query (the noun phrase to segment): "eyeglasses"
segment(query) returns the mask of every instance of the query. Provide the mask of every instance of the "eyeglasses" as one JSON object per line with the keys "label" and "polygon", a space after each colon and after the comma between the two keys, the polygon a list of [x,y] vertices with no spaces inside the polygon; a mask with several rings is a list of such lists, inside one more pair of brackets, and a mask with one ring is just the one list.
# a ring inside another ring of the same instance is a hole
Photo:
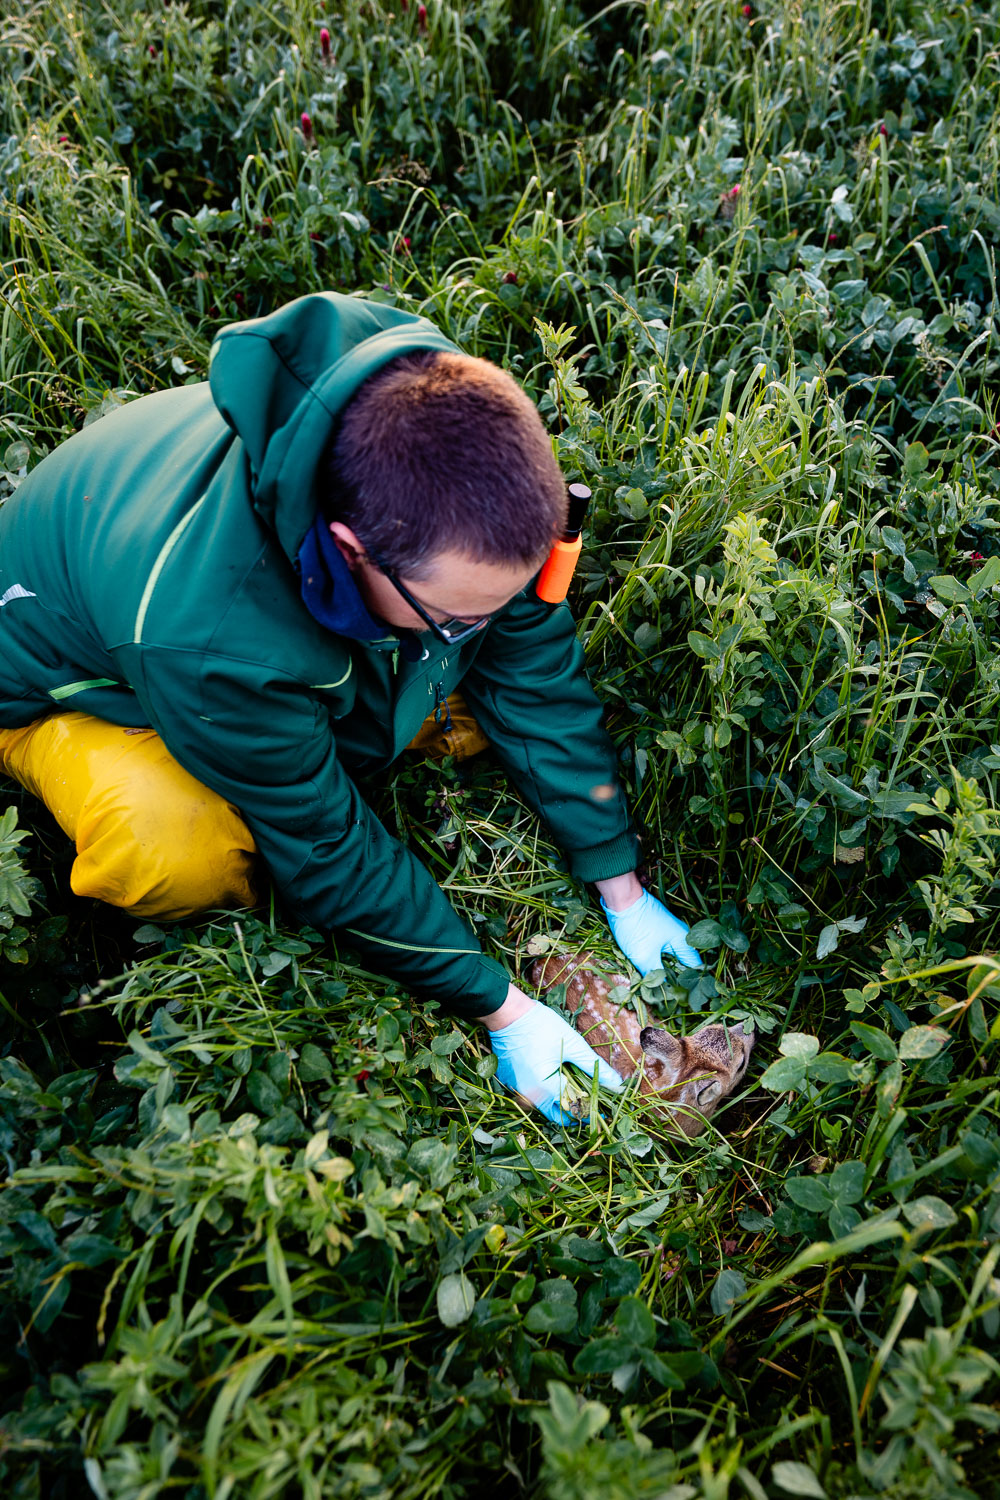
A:
{"label": "eyeglasses", "polygon": [[385,565],[369,551],[368,555],[370,559],[405,601],[418,615],[437,639],[448,645],[455,646],[462,644],[484,629],[501,610],[497,610],[471,621],[463,620],[457,617],[449,617],[440,622],[433,619],[425,607],[400,580],[395,570]]}

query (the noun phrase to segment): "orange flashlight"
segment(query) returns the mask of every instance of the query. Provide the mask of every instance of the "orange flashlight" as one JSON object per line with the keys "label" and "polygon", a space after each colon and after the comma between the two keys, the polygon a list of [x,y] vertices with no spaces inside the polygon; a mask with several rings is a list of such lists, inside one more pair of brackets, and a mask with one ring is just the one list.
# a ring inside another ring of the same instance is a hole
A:
{"label": "orange flashlight", "polygon": [[582,547],[581,531],[586,510],[591,498],[591,491],[586,485],[577,483],[568,486],[569,499],[566,528],[554,545],[540,572],[536,585],[537,597],[551,604],[561,603],[566,598]]}

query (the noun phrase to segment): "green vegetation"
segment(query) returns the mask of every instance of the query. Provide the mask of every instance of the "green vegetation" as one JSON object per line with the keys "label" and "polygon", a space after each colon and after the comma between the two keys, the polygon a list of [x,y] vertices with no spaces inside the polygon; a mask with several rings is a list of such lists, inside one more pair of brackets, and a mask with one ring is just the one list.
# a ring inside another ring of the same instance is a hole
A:
{"label": "green vegetation", "polygon": [[[647,977],[636,1002],[686,1029],[710,1015],[754,1016],[762,1035],[746,1090],[696,1143],[676,1141],[628,1095],[585,1131],[555,1131],[491,1090],[486,1040],[370,975],[274,909],[165,932],[71,898],[66,840],[16,787],[0,824],[0,1137],[8,1174],[0,1200],[0,1486],[8,1500],[248,1500],[529,1494],[551,1500],[985,1497],[998,1494],[1000,1209],[998,894],[1000,516],[998,512],[998,19],[986,3],[666,0],[596,6],[525,0],[354,6],[8,0],[0,26],[0,245],[2,252],[0,495],[78,425],[143,392],[203,377],[214,330],[316,288],[355,290],[430,315],[468,350],[507,363],[541,403],[569,478],[590,482],[596,498],[575,605],[646,841],[649,881],[689,922],[712,968]],[[467,768],[408,765],[371,795],[511,969],[564,935],[612,956],[606,932],[544,834],[486,758]]]}

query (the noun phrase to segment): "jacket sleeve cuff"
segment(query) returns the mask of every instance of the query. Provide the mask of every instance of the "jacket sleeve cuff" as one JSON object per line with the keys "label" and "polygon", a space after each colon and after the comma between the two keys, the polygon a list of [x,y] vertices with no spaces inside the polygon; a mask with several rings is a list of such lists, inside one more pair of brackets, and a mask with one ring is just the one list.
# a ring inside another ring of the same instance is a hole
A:
{"label": "jacket sleeve cuff", "polygon": [[474,987],[465,991],[460,1004],[454,1002],[449,1008],[471,1019],[476,1019],[494,1013],[504,1004],[511,981],[511,976],[499,962],[486,955],[481,955],[478,964],[478,974]]}
{"label": "jacket sleeve cuff", "polygon": [[638,839],[634,831],[628,830],[604,842],[586,849],[566,851],[571,873],[575,878],[587,883],[612,878],[635,870],[639,863]]}

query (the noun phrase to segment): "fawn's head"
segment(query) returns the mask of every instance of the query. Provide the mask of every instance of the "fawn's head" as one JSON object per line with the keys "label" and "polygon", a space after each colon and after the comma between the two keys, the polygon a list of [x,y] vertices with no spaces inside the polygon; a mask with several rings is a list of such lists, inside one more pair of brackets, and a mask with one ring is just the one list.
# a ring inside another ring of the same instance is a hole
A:
{"label": "fawn's head", "polygon": [[651,1026],[643,1028],[640,1035],[645,1077],[650,1091],[665,1096],[664,1102],[669,1103],[678,1128],[689,1137],[699,1134],[721,1101],[736,1091],[743,1079],[756,1038],[752,1020],[732,1027],[719,1023],[707,1024],[685,1039]]}

